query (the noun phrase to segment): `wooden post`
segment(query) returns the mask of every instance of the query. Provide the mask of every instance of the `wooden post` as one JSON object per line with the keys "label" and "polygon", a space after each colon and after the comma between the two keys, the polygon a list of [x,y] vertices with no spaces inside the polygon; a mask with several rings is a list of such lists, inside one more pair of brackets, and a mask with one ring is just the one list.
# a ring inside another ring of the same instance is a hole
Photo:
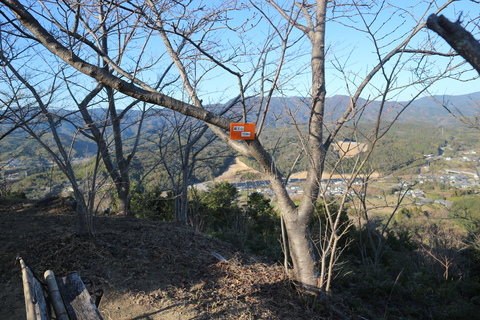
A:
{"label": "wooden post", "polygon": [[103,320],[102,316],[90,296],[80,276],[76,273],[72,273],[62,277],[56,277],[58,287],[70,319],[79,320]]}

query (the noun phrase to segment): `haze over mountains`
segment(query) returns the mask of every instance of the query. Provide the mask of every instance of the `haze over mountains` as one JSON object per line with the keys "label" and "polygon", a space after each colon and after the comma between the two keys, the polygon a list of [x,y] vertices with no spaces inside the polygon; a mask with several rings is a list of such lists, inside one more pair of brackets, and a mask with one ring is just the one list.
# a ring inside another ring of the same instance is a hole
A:
{"label": "haze over mountains", "polygon": [[[468,95],[423,97],[412,102],[401,115],[397,121],[401,123],[420,123],[441,126],[458,125],[458,121],[436,101],[442,101],[451,111],[468,116],[477,115],[480,110],[480,91]],[[309,100],[304,98],[296,97],[280,98],[275,96],[272,100],[265,123],[270,128],[276,128],[295,123],[300,124],[307,124],[310,112],[308,108]],[[152,115],[145,119],[142,128],[142,132],[154,132],[159,133],[163,130],[170,130],[174,125],[166,120],[170,115],[172,111],[165,109],[156,108]],[[66,141],[70,141],[77,131],[74,148],[80,156],[87,150],[95,153],[96,147],[93,142],[79,134],[76,127],[69,122],[61,123],[60,132]],[[326,122],[334,121],[340,117],[349,103],[349,97],[337,95],[326,99]],[[129,112],[124,122],[124,138],[132,137],[136,134],[140,112],[134,110]],[[382,102],[374,101],[368,103],[361,114],[361,118],[355,119],[363,122],[375,121]],[[14,135],[0,143],[2,152],[7,152],[20,144],[24,146],[25,142],[17,139],[26,135],[23,131],[17,130]],[[383,111],[385,121],[392,121],[398,112],[408,102],[386,102]],[[250,100],[250,105],[253,106],[249,113],[252,118],[247,118],[248,122],[257,120],[259,100],[255,98]],[[235,121],[241,122],[242,107],[236,105],[228,116],[232,118],[236,116]],[[104,122],[102,109],[92,110],[97,120]],[[360,99],[356,107],[361,107],[366,104],[366,99]]]}
{"label": "haze over mountains", "polygon": [[[423,97],[412,102],[404,101],[386,102],[383,108],[383,120],[390,121],[394,119],[403,106],[408,105],[397,121],[408,123],[421,123],[449,126],[459,122],[439,103],[445,104],[452,112],[470,116],[480,113],[480,92],[463,95],[450,95]],[[307,124],[310,114],[308,98],[298,97],[273,97],[265,121],[270,126],[277,127],[294,123]],[[350,101],[350,96],[337,95],[326,98],[326,122],[335,122],[343,113]],[[375,121],[381,106],[381,101],[370,101],[367,105],[367,100],[360,98],[357,104],[357,109],[366,106],[361,113],[361,117],[357,117],[357,121],[366,122]],[[247,122],[255,122],[259,117],[260,98],[252,98],[248,103],[251,108],[248,113]],[[162,121],[161,117],[155,117],[145,120],[145,130],[159,128]],[[234,121],[243,122],[242,117],[243,107],[237,104],[232,110],[233,114],[237,116]],[[163,115],[167,115],[172,111],[166,110]],[[233,118],[232,113],[228,117]]]}
{"label": "haze over mountains", "polygon": [[[458,122],[446,109],[439,104],[439,102],[443,103],[453,112],[458,113],[458,111],[465,116],[472,116],[478,114],[480,110],[480,91],[472,94],[453,96],[454,95],[444,96],[423,97],[412,102],[403,112],[397,121],[411,123],[419,122],[424,123],[442,125],[450,125]],[[302,123],[308,122],[308,101],[298,97],[291,97],[289,98],[273,98],[269,117],[268,118],[269,122],[275,122],[275,120],[281,119],[286,122],[291,122],[291,117],[286,116],[293,113],[297,122]],[[334,121],[339,118],[349,104],[350,98],[347,96],[337,95],[326,99],[326,117],[327,121]],[[367,122],[376,120],[379,109],[381,105],[381,101],[372,101],[367,104],[367,100],[363,99],[358,99],[357,108],[366,106],[358,120]],[[403,106],[407,105],[408,101],[399,101],[395,102],[386,102],[383,108],[384,120],[393,120]]]}
{"label": "haze over mountains", "polygon": [[[398,119],[399,122],[414,123],[419,122],[428,124],[449,125],[459,123],[439,102],[443,103],[453,112],[462,114],[466,116],[472,116],[480,113],[480,92],[470,94],[454,96],[454,95],[443,96],[423,97],[414,101],[406,108]],[[275,127],[282,126],[286,124],[293,124],[292,118],[299,124],[307,124],[310,114],[308,98],[298,97],[273,97],[265,122]],[[350,96],[336,95],[326,99],[326,121],[335,121],[341,116],[348,105],[350,100]],[[357,104],[357,108],[362,109],[361,117],[357,117],[356,121],[363,121],[367,122],[376,120],[381,105],[381,101],[370,101],[367,105],[367,100],[360,98]],[[170,116],[173,111],[156,108],[152,115],[145,119],[143,126],[143,131],[157,131],[166,123],[165,118]],[[383,120],[393,120],[401,108],[410,102],[404,101],[386,102],[383,108]],[[128,136],[135,135],[137,128],[137,121],[140,115],[139,111],[131,110],[124,122],[124,134]],[[251,108],[248,113],[247,122],[255,122],[258,118],[258,106],[260,102],[259,98],[254,98],[248,101]],[[232,119],[237,115],[236,121],[242,122],[242,107],[239,105],[234,107],[228,117]],[[62,134],[73,134],[77,128],[68,123],[62,123]],[[99,109],[93,112],[100,121],[104,121],[103,112]],[[170,122],[166,126],[173,126]]]}

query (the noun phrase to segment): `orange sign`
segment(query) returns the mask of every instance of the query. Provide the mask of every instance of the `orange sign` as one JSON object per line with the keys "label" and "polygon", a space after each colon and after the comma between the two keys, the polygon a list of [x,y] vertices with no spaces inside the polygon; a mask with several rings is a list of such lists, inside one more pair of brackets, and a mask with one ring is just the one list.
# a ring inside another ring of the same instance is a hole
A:
{"label": "orange sign", "polygon": [[233,140],[251,140],[255,139],[255,123],[231,123],[230,126],[230,139]]}

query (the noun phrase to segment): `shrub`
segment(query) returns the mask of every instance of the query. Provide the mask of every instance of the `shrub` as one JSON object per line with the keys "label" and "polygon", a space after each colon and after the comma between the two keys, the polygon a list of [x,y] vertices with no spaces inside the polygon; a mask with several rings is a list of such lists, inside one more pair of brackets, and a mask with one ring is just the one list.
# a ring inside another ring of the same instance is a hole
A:
{"label": "shrub", "polygon": [[0,180],[0,199],[26,199],[26,195],[25,192],[21,191],[12,191],[12,183],[8,182],[7,180],[3,179],[4,180]]}
{"label": "shrub", "polygon": [[274,259],[281,259],[282,255],[281,247],[279,243],[280,231],[280,220],[278,214],[271,205],[269,199],[265,198],[262,194],[254,192],[248,196],[246,205],[240,208],[237,202],[238,192],[236,188],[227,182],[215,184],[206,191],[200,191],[192,194],[190,205],[191,211],[190,218],[196,229],[230,243],[239,249],[248,251]]}
{"label": "shrub", "polygon": [[131,212],[135,217],[161,221],[170,221],[174,220],[174,202],[173,193],[169,192],[166,196],[162,196],[162,192],[157,189],[150,191],[141,191],[137,190],[133,192],[133,196],[130,205]]}

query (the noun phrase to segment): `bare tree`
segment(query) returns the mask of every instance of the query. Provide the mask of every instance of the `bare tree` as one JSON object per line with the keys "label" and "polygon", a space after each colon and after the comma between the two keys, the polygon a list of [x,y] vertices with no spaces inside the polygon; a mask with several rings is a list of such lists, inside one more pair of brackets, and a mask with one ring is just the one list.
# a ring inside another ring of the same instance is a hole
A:
{"label": "bare tree", "polygon": [[[205,122],[214,133],[236,152],[256,160],[265,172],[275,193],[288,238],[289,254],[293,269],[293,278],[299,282],[307,292],[314,293],[328,288],[331,281],[327,271],[318,272],[319,265],[314,253],[309,229],[315,207],[319,198],[327,153],[340,137],[340,132],[353,126],[367,110],[374,109],[375,124],[370,137],[370,148],[374,148],[376,144],[410,103],[403,104],[394,110],[389,110],[387,102],[408,87],[421,84],[419,90],[411,98],[416,97],[435,81],[447,75],[453,66],[427,73],[424,62],[432,52],[425,41],[425,49],[412,48],[411,41],[421,37],[424,28],[423,17],[415,17],[406,9],[385,2],[367,5],[362,2],[316,0],[312,3],[296,2],[284,7],[272,0],[259,3],[251,2],[248,9],[257,12],[251,20],[238,22],[229,13],[243,8],[238,3],[225,1],[213,8],[188,2],[154,1],[116,1],[108,3],[109,17],[116,14],[129,20],[133,35],[142,32],[143,37],[159,36],[151,43],[167,54],[188,95],[187,101],[182,101],[147,83],[154,67],[138,56],[136,67],[127,64],[119,65],[115,59],[89,39],[102,39],[101,28],[90,28],[87,32],[79,33],[78,24],[99,10],[95,3],[67,5],[70,2],[59,2],[59,8],[68,12],[73,22],[55,20],[55,14],[50,15],[47,25],[43,16],[44,8],[56,4],[40,2],[39,6],[27,7],[16,0],[1,0],[9,15],[6,21],[28,30],[28,35],[46,47],[53,55],[100,84],[129,97],[164,107]],[[306,67],[310,76],[310,103],[304,107],[308,119],[305,130],[299,130],[299,140],[303,147],[303,154],[308,160],[308,171],[304,194],[298,207],[287,192],[286,181],[262,143],[262,135],[273,95],[284,93],[296,76],[302,76]],[[338,22],[371,39],[375,62],[361,76],[348,70],[339,57],[327,54],[329,45],[326,40],[326,26],[331,22]],[[201,98],[210,77],[219,77],[218,72],[225,81],[236,81],[238,85],[235,95],[243,121],[257,122],[256,139],[244,141],[230,140],[228,133],[232,120],[237,120],[239,113],[231,112],[222,115],[221,109],[209,108]],[[344,75],[347,91],[350,95],[347,105],[343,110],[326,110],[326,66],[329,61],[334,68]],[[336,258],[339,225],[332,211],[329,215],[331,230],[320,265],[321,271],[331,267]],[[414,21],[414,28],[400,29],[397,36],[386,35],[397,30],[398,26],[387,27],[389,18],[400,14]],[[367,158],[362,158],[354,168],[346,188],[351,188]],[[264,101],[253,109],[248,106],[246,96],[260,95]],[[412,79],[401,84],[400,74],[413,69],[419,71],[409,75]],[[308,62],[298,67],[299,62],[307,52]],[[454,1],[447,1],[445,5],[437,8],[438,13]],[[367,102],[361,102],[360,95],[369,95]],[[346,199],[343,195],[339,209],[343,208]],[[97,59],[103,61],[103,67],[96,64]],[[429,11],[433,3],[426,2]]]}
{"label": "bare tree", "polygon": [[[20,124],[13,120],[15,117],[15,113],[19,111],[16,106],[16,100],[22,88],[16,88],[17,94],[13,94],[5,89],[0,90],[0,123],[1,127],[0,132],[0,141],[16,130],[20,128]],[[38,108],[35,107],[35,103],[34,105],[28,104],[22,105],[22,112],[24,115],[24,121],[29,122],[36,118],[39,114]],[[8,65],[4,62],[0,63],[0,73],[1,71],[0,79],[7,83],[10,76],[7,70]],[[0,61],[4,61],[8,61],[0,47]],[[4,35],[0,31],[0,40],[6,44],[7,42]]]}
{"label": "bare tree", "polygon": [[[95,142],[99,150],[98,154],[101,158],[107,172],[113,182],[117,196],[117,214],[128,214],[131,195],[130,169],[141,141],[141,133],[143,129],[143,123],[149,112],[151,106],[136,99],[127,100],[125,96],[120,96],[107,85],[100,83],[91,86],[81,81],[76,73],[67,70],[63,70],[57,75],[58,79],[62,79],[65,87],[70,96],[71,101],[64,100],[70,107],[78,109],[78,117],[70,116],[67,120],[77,128],[77,133]],[[134,31],[128,31],[122,26],[131,14],[125,10],[124,15],[110,14],[111,6],[97,5],[92,7],[96,14],[95,19],[83,19],[83,9],[89,11],[87,7],[82,8],[66,2],[60,12],[52,13],[47,5],[43,6],[43,17],[55,25],[73,19],[74,23],[70,45],[81,47],[86,45],[98,52],[102,52],[107,56],[113,56],[112,64],[120,64],[125,59],[130,41],[134,38]],[[92,39],[83,44],[74,37],[81,37],[80,33],[90,34]],[[154,88],[161,90],[166,74],[160,74]],[[112,72],[107,62],[103,60],[97,66],[107,72]],[[139,64],[131,66],[139,72]],[[94,166],[98,171],[98,163]],[[139,52],[140,57],[145,53]],[[169,73],[167,67],[165,73]]]}
{"label": "bare tree", "polygon": [[[64,115],[53,113],[50,109],[50,104],[54,101],[54,97],[57,92],[56,87],[51,87],[43,93],[39,92],[13,65],[3,54],[0,54],[0,58],[9,70],[8,76],[6,79],[8,84],[11,89],[11,99],[15,104],[15,110],[12,115],[12,121],[15,123],[37,141],[46,152],[50,155],[53,160],[68,179],[72,187],[76,203],[76,230],[78,235],[89,235],[93,234],[92,213],[87,210],[87,199],[78,183],[77,177],[73,168],[72,163],[71,144],[65,143],[62,139],[59,129],[59,124]],[[26,100],[28,104],[34,104],[40,112],[34,122],[28,120],[24,114],[25,110],[22,105]],[[22,90],[16,90],[16,88],[22,88]],[[73,145],[74,137],[71,142]]]}
{"label": "bare tree", "polygon": [[188,187],[191,186],[194,170],[198,167],[199,155],[204,149],[214,141],[215,136],[209,136],[205,135],[208,128],[203,123],[191,118],[176,114],[171,114],[165,117],[165,121],[161,128],[156,128],[153,135],[154,141],[158,148],[157,150],[152,150],[152,157],[158,158],[162,168],[166,171],[172,187],[175,200],[175,220],[183,224],[188,224]]}
{"label": "bare tree", "polygon": [[11,121],[12,117],[12,113],[10,107],[11,106],[13,102],[12,101],[6,102],[2,101],[3,106],[0,110],[1,114],[0,115],[0,125],[2,125],[2,130],[0,133],[0,141],[9,135],[19,128],[19,125]]}
{"label": "bare tree", "polygon": [[[15,120],[17,112],[19,112],[16,106],[16,100],[18,96],[6,90],[0,90],[0,141],[12,134],[18,129],[21,130],[21,124]],[[28,103],[25,105],[22,104],[23,121],[26,123],[32,122],[33,119],[36,119],[39,114],[38,109],[33,105]],[[0,197],[5,197],[10,194],[12,187],[12,183],[5,178],[5,173],[4,169],[10,160],[4,165],[0,165],[0,170],[2,173],[2,180],[0,184]],[[0,80],[7,84],[9,81],[9,75],[5,68],[0,68]],[[21,91],[20,87],[12,90]],[[6,67],[6,65],[0,64],[1,67]]]}

